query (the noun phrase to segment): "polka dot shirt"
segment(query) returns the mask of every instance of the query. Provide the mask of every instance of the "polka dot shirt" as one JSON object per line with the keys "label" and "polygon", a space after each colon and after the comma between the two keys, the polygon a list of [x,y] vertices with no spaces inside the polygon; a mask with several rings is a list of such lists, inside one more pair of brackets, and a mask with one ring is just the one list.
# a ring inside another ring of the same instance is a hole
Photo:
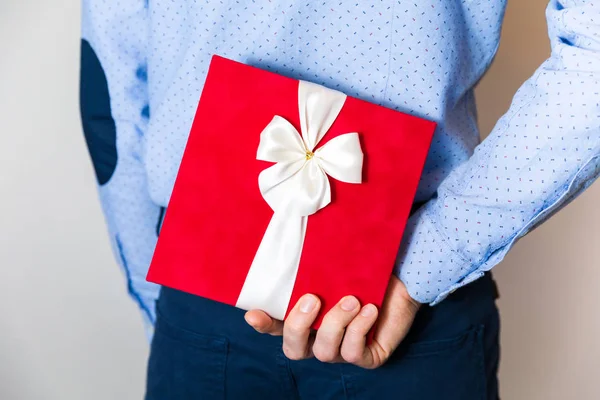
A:
{"label": "polka dot shirt", "polygon": [[[108,112],[114,135],[89,125],[85,132],[99,180],[100,195],[117,258],[126,272],[130,293],[140,305],[150,326],[154,320],[154,303],[159,289],[145,280],[161,220],[173,186],[211,56],[217,54],[284,75],[315,82],[365,100],[436,121],[438,126],[415,200],[423,205],[409,220],[394,270],[417,301],[436,304],[457,288],[476,279],[499,262],[516,241],[583,191],[600,174],[600,2],[596,0],[551,0],[546,11],[553,53],[517,92],[511,106],[486,139],[479,143],[473,88],[490,65],[497,49],[506,0],[466,0],[420,1],[409,0],[341,1],[168,0],[156,1],[83,0],[82,38],[88,50],[82,53],[82,67],[90,56],[106,81]],[[82,68],[82,115],[86,126],[84,86],[86,69]]]}

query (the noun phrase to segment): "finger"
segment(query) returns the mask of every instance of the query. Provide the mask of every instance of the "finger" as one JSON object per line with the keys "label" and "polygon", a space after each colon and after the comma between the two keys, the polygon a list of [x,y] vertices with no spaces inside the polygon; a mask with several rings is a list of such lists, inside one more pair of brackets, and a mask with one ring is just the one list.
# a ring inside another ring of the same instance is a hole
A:
{"label": "finger", "polygon": [[312,356],[309,340],[311,331],[311,326],[317,316],[320,306],[320,300],[315,296],[311,294],[307,294],[302,297],[290,312],[284,323],[283,330],[283,349],[284,353],[289,359],[296,360],[307,358]]}
{"label": "finger", "polygon": [[321,361],[326,362],[338,362],[343,361],[340,355],[340,347],[347,326],[360,311],[360,303],[353,295],[345,297],[325,315],[322,323],[317,332],[315,340],[312,349],[314,356]]}
{"label": "finger", "polygon": [[262,310],[251,310],[245,313],[245,319],[247,323],[260,333],[266,333],[279,336],[283,334],[283,322],[279,320],[275,319],[271,317]]}
{"label": "finger", "polygon": [[405,286],[397,277],[393,275],[389,282],[386,297],[387,301],[383,304],[379,317],[378,327],[375,332],[374,338],[382,347],[386,352],[390,353],[394,351],[407,334],[419,309],[419,304],[410,298]]}
{"label": "finger", "polygon": [[379,314],[378,323],[374,335],[374,339],[371,344],[367,347],[371,354],[371,363],[365,362],[363,368],[376,368],[382,365],[390,356],[406,336],[412,325],[420,306],[418,303],[411,299],[404,284],[396,277],[392,276],[389,283],[386,295],[386,299]]}
{"label": "finger", "polygon": [[377,307],[372,304],[366,304],[360,311],[360,312],[347,327],[340,350],[341,357],[347,362],[366,368],[374,364],[373,354],[370,349],[366,347],[366,338],[368,333],[375,323],[377,319],[378,313]]}

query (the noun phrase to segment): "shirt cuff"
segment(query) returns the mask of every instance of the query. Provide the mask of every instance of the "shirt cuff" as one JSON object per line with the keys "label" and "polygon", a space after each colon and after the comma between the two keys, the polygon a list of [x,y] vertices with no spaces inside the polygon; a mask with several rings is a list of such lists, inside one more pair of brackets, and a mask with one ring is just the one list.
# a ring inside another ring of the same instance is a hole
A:
{"label": "shirt cuff", "polygon": [[406,285],[408,292],[413,299],[421,303],[428,303],[436,305],[457,289],[483,276],[484,272],[477,269],[472,262],[451,248],[440,233],[428,212],[428,205],[424,205],[409,218],[395,265],[394,274]]}
{"label": "shirt cuff", "polygon": [[[435,212],[437,206],[434,199],[427,203],[409,218],[395,265],[394,273],[406,286],[411,297],[418,302],[436,305],[456,290],[478,279],[500,262],[517,241],[552,215],[586,189],[600,173],[600,157],[594,156],[584,164],[570,182],[558,193],[557,198],[540,208],[525,224],[515,227],[514,233],[488,247],[486,251],[483,247],[473,253],[474,259],[456,250],[448,241],[448,235],[442,235],[440,214]],[[456,239],[458,243],[467,243],[468,239],[457,234]]]}

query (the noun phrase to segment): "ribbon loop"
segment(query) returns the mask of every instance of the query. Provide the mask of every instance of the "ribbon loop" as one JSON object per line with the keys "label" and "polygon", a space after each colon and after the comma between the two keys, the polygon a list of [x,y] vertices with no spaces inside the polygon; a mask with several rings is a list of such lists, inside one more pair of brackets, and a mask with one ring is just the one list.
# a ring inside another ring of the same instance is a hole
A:
{"label": "ribbon loop", "polygon": [[261,133],[259,145],[257,152],[257,160],[279,163],[277,162],[286,162],[302,160],[305,156],[304,145],[302,138],[294,126],[285,119],[276,115]]}
{"label": "ribbon loop", "polygon": [[360,145],[360,141],[357,133],[348,133],[332,139],[324,145],[315,151],[315,156],[319,158],[321,168],[330,176],[342,182],[358,184],[362,182],[362,174],[363,156]]}

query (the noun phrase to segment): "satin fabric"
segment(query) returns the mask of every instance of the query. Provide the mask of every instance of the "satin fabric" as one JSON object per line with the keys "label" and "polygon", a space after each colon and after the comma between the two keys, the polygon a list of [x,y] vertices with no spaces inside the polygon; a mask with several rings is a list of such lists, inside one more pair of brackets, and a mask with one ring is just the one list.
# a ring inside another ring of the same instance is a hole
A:
{"label": "satin fabric", "polygon": [[354,132],[337,136],[321,147],[315,148],[334,122],[343,107],[346,98],[345,94],[305,81],[300,81],[298,87],[298,101],[302,135],[283,117],[276,115],[261,133],[257,156],[258,160],[277,163],[260,173],[258,181],[261,194],[274,212],[257,251],[235,306],[244,309],[261,309],[277,319],[283,319],[289,304],[298,269],[308,222],[308,216],[327,206],[331,201],[331,189],[327,175],[331,175],[340,181],[348,183],[361,183],[363,158],[358,133]]}

